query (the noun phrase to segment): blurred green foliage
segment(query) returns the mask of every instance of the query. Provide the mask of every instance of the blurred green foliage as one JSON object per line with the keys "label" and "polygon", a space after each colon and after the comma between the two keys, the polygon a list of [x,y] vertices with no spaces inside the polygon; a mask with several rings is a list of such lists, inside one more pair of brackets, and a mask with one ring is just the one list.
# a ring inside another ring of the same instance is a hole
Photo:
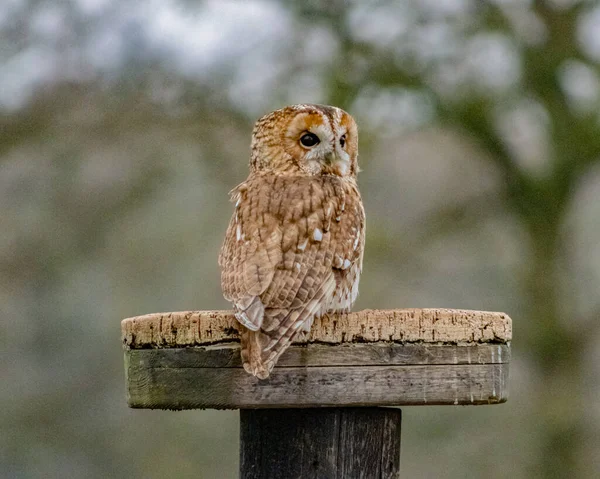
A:
{"label": "blurred green foliage", "polygon": [[295,102],[333,103],[353,113],[361,129],[361,186],[368,217],[366,257],[358,307],[452,307],[506,311],[515,320],[510,400],[505,406],[477,408],[407,408],[404,418],[402,470],[405,477],[574,478],[596,477],[600,468],[600,303],[597,296],[600,279],[600,9],[594,1],[467,1],[152,2],[8,0],[0,14],[0,233],[0,373],[0,475],[7,477],[177,477],[212,478],[237,477],[237,413],[136,411],[126,409],[119,329],[120,318],[155,311],[224,308],[216,259],[231,209],[226,192],[245,178],[252,121],[265,112]]}

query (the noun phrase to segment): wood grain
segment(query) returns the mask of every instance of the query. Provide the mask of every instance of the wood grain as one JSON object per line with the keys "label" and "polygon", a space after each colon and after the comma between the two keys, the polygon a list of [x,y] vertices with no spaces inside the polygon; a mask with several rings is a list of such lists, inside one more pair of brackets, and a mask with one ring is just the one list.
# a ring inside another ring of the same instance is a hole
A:
{"label": "wood grain", "polygon": [[[129,350],[127,354],[128,398],[130,407],[173,409],[215,408],[219,409],[291,407],[403,405],[478,405],[504,402],[507,398],[508,363],[479,364],[352,365],[334,366],[277,366],[267,380],[259,380],[237,367],[187,367],[189,362],[178,368],[173,356],[164,361],[153,359],[168,351],[162,350]],[[508,346],[481,346],[504,349]],[[507,357],[509,353],[505,349],[502,356]],[[161,366],[153,367],[162,362]]]}
{"label": "wood grain", "polygon": [[385,479],[397,478],[399,473],[401,414],[400,409],[378,408],[323,408],[310,410],[302,409],[244,410],[240,411],[240,479],[347,479],[375,477]]}
{"label": "wood grain", "polygon": [[[380,341],[401,342],[488,343],[508,343],[512,338],[512,323],[510,317],[504,313],[450,309],[397,309],[393,310],[366,310],[344,314],[336,314],[315,320],[310,335],[296,342],[319,342],[331,344]],[[180,347],[215,344],[238,340],[238,324],[231,311],[190,311],[186,312],[155,313],[124,319],[121,324],[123,344],[132,349],[145,348]]]}
{"label": "wood grain", "polygon": [[310,335],[295,343],[282,356],[268,379],[260,380],[246,373],[241,366],[236,322],[231,313],[218,311],[156,314],[127,319],[122,322],[129,406],[137,408],[183,409],[204,408],[228,409],[427,405],[472,405],[495,404],[506,401],[510,355],[511,321],[506,314],[459,310],[420,309],[416,310],[370,310],[328,317],[316,322]]}
{"label": "wood grain", "polygon": [[[337,346],[317,343],[304,345],[296,344],[292,345],[278,363],[278,367],[349,366],[353,365],[366,366],[391,365],[460,364],[508,364],[510,360],[510,349],[507,345],[499,344],[495,345],[489,344],[452,345],[419,343],[403,344],[384,342],[377,343],[345,343]],[[242,368],[239,343],[222,343],[204,347],[166,348],[158,350],[148,349],[136,350],[130,355],[142,357],[146,368]]]}

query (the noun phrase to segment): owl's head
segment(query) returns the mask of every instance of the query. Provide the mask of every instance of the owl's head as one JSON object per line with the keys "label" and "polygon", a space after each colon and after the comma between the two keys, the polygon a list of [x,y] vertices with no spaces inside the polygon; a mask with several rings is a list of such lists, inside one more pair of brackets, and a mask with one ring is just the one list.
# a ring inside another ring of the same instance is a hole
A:
{"label": "owl's head", "polygon": [[272,112],[257,120],[253,131],[251,147],[252,151],[250,164],[252,171],[270,171],[280,174],[290,174],[313,175],[331,174],[341,176],[355,176],[358,171],[358,133],[355,121],[348,113],[336,107],[320,105],[302,104],[287,107]]}

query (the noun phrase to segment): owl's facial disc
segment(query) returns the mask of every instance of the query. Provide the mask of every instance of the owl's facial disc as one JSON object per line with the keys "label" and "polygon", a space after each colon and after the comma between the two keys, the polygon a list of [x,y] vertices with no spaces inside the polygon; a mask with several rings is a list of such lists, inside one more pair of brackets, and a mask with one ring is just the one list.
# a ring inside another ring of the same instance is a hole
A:
{"label": "owl's facial disc", "polygon": [[304,158],[306,162],[307,169],[314,174],[334,174],[340,176],[345,176],[350,170],[350,157],[344,149],[346,138],[345,132],[337,138],[328,121],[319,122],[312,122],[306,125],[308,128],[300,133],[298,141],[299,146],[305,151]]}
{"label": "owl's facial disc", "polygon": [[[308,175],[332,175],[343,176],[356,175],[356,146],[357,140],[355,124],[351,117],[340,109],[319,105],[295,105],[283,110],[291,112],[289,121],[282,130],[280,138],[281,143],[270,143],[261,139],[263,147],[259,154],[259,148],[255,147],[257,158],[261,160],[255,164],[267,166],[272,169],[291,172],[295,168]],[[281,156],[281,164],[277,159],[279,145],[283,148],[286,156]]]}

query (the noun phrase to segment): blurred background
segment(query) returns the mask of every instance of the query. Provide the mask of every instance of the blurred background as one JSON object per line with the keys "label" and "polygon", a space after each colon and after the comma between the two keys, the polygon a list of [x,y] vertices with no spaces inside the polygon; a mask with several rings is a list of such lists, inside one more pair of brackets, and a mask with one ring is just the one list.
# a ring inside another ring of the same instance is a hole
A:
{"label": "blurred background", "polygon": [[290,103],[315,102],[338,105],[355,115],[360,128],[360,183],[368,218],[364,273],[357,308],[446,307],[505,311],[514,319],[514,337],[509,402],[495,407],[425,407],[404,409],[402,473],[407,478],[600,478],[600,6],[594,1],[560,0],[248,1],[2,0],[0,20],[0,476],[10,478],[236,478],[238,463],[238,412],[129,410],[126,404],[119,322],[123,318],[148,312],[227,308],[220,291],[217,255],[232,209],[227,192],[246,177],[252,122],[262,114]]}

